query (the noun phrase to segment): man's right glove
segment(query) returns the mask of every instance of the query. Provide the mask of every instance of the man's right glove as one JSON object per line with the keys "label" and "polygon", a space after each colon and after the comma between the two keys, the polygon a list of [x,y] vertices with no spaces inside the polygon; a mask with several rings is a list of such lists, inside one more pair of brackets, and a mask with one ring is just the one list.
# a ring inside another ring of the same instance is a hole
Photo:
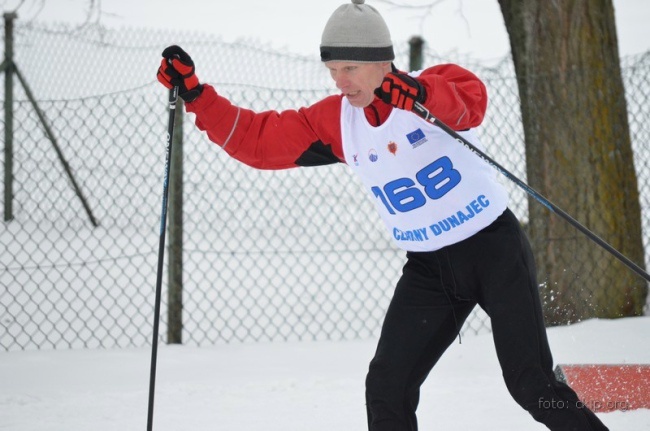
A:
{"label": "man's right glove", "polygon": [[403,73],[391,72],[385,76],[379,88],[375,89],[375,95],[383,101],[400,109],[412,111],[415,102],[424,103],[427,96],[424,87],[415,78]]}
{"label": "man's right glove", "polygon": [[169,89],[178,86],[179,90],[178,95],[186,102],[192,102],[200,95],[203,89],[203,85],[199,83],[198,77],[195,74],[195,68],[194,63],[191,58],[183,49],[176,45],[172,45],[164,49],[162,53],[163,58],[157,73],[157,78],[163,85]]}

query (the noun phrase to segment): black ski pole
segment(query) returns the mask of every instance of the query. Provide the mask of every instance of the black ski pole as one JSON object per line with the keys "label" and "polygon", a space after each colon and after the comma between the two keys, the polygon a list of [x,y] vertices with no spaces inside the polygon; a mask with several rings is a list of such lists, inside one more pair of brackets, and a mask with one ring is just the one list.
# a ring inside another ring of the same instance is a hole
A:
{"label": "black ski pole", "polygon": [[154,395],[155,391],[156,369],[161,301],[162,280],[163,272],[164,252],[166,228],[169,187],[169,182],[173,134],[176,105],[178,94],[178,87],[175,87],[169,91],[169,111],[168,130],[166,140],[166,154],[163,187],[162,208],[158,257],[157,275],[155,295],[154,320],[153,329],[149,390],[148,409],[147,431],[152,431],[153,425]]}
{"label": "black ski pole", "polygon": [[518,178],[448,126],[430,113],[426,108],[419,103],[415,101],[413,112],[426,121],[437,126],[459,142],[525,191],[550,211],[562,218],[584,234],[590,239],[610,253],[620,261],[646,280],[650,282],[650,275],[643,269],[621,253],[612,246],[588,229],[564,211],[551,202],[527,184]]}

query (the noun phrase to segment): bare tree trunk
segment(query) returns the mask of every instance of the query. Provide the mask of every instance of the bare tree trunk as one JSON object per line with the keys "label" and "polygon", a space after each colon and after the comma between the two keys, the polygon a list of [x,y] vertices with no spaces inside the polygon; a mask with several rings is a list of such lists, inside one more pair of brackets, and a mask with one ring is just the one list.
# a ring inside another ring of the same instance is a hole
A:
{"label": "bare tree trunk", "polygon": [[[626,103],[621,75],[613,6],[611,0],[499,0],[509,36],[519,89],[526,144],[527,174],[530,185],[641,266],[644,260],[638,191],[628,124]],[[561,324],[592,317],[616,317],[642,314],[647,292],[647,283],[561,219],[552,215],[534,200],[529,200],[530,234],[537,260],[546,317],[549,324]]]}

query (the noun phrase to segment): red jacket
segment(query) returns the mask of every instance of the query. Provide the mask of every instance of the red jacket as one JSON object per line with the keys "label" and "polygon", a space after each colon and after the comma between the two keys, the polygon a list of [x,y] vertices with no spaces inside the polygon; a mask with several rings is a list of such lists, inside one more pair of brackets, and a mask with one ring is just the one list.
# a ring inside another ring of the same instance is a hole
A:
{"label": "red jacket", "polygon": [[[200,130],[207,132],[209,139],[221,146],[232,157],[254,168],[275,170],[303,166],[313,166],[344,162],[340,124],[341,94],[330,96],[310,106],[296,110],[256,112],[234,106],[225,98],[217,94],[212,86],[205,84],[201,96],[186,105],[187,111],[196,114],[196,124]],[[423,71],[417,79],[426,89],[427,99],[424,105],[437,118],[455,130],[462,130],[478,126],[482,122],[487,106],[487,96],[484,84],[472,73],[456,65],[448,64],[431,67]],[[381,125],[394,108],[376,97],[372,104],[363,109],[370,124]]]}

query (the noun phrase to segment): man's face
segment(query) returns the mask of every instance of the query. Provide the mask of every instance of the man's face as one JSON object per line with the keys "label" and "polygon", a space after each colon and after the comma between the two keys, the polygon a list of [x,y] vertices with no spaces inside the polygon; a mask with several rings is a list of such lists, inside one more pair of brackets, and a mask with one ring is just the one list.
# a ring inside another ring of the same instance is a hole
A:
{"label": "man's face", "polygon": [[329,71],[332,78],[335,82],[337,88],[341,90],[352,106],[362,108],[368,106],[374,99],[374,90],[381,85],[383,78],[390,70],[390,63],[359,63],[343,61],[330,61],[325,64]]}

